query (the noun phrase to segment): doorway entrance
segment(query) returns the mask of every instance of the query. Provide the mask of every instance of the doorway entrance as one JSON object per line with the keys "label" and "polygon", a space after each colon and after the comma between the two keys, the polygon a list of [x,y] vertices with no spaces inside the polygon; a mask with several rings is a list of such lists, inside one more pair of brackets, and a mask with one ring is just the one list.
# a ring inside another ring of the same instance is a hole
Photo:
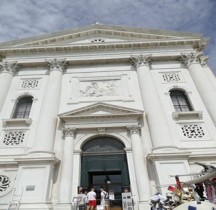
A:
{"label": "doorway entrance", "polygon": [[121,192],[122,194],[122,176],[120,171],[118,172],[114,172],[112,171],[108,172],[107,170],[107,172],[100,173],[102,172],[97,172],[89,173],[90,182],[90,185],[95,187],[95,190],[97,195],[98,205],[100,202],[100,188],[103,187],[106,192],[109,192],[110,201],[110,205],[111,207],[115,206],[121,207],[122,205]]}
{"label": "doorway entrance", "polygon": [[109,193],[110,201],[110,207],[113,209],[119,209],[122,205],[122,192],[124,187],[129,187],[130,185],[126,154],[124,150],[124,145],[118,140],[111,137],[104,137],[100,136],[90,140],[84,145],[82,149],[83,151],[81,163],[81,187],[86,188],[94,187],[97,195],[97,204],[101,203],[100,202],[100,188],[102,187]]}

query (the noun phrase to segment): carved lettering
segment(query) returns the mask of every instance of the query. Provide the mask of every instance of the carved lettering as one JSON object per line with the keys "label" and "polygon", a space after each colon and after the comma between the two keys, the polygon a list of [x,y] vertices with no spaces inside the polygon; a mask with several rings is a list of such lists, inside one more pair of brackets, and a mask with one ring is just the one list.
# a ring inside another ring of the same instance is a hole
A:
{"label": "carved lettering", "polygon": [[21,88],[27,89],[31,89],[36,88],[38,87],[39,81],[35,79],[30,79],[22,81]]}
{"label": "carved lettering", "polygon": [[170,83],[175,82],[180,82],[181,80],[181,79],[178,73],[166,73],[162,74],[163,81],[166,82]]}

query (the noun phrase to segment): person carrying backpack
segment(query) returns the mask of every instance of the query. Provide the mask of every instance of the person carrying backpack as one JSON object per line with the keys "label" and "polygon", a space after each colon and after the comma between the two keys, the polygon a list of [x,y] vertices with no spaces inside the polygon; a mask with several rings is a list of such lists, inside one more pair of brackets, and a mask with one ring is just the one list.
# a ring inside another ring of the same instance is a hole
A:
{"label": "person carrying backpack", "polygon": [[101,192],[101,200],[100,205],[103,206],[103,209],[107,208],[106,207],[106,200],[108,200],[109,199],[108,194],[104,189],[102,186],[100,190]]}

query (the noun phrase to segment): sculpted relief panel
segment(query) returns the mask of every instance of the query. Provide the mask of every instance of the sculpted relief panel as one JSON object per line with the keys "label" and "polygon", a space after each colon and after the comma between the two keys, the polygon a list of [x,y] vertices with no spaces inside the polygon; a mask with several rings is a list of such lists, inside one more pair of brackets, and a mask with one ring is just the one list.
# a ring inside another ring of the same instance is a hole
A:
{"label": "sculpted relief panel", "polygon": [[94,97],[111,96],[118,96],[121,94],[119,88],[119,81],[117,80],[104,80],[100,81],[87,81],[80,82],[80,96],[83,97]]}
{"label": "sculpted relief panel", "polygon": [[132,95],[130,92],[130,90],[128,82],[128,77],[125,73],[121,75],[111,76],[79,77],[73,77],[70,82],[71,82],[71,90],[70,94],[69,103],[93,102],[100,101],[133,101]]}

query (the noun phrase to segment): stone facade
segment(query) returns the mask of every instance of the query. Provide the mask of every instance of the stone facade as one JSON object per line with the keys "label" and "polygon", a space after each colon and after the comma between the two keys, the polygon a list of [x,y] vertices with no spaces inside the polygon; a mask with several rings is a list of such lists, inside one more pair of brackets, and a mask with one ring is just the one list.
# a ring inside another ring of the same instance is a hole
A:
{"label": "stone facade", "polygon": [[[77,194],[77,187],[85,183],[81,171],[83,171],[83,157],[89,154],[84,149],[85,144],[97,137],[103,138],[108,137],[120,142],[125,148],[121,154],[125,155],[130,190],[132,192],[136,210],[149,209],[148,201],[152,194],[159,191],[163,193],[167,191],[163,185],[175,183],[169,175],[186,174],[202,170],[193,162],[200,162],[212,164],[216,164],[216,85],[215,78],[207,64],[207,59],[202,52],[207,42],[201,35],[195,34],[166,31],[110,26],[96,24],[79,29],[72,30],[0,44],[0,118],[0,210],[7,209],[9,205],[18,205],[20,209],[61,210],[72,209],[73,199]],[[18,111],[28,113],[23,117],[14,117],[21,99],[25,103]],[[123,172],[118,167],[118,173],[113,169],[109,168],[108,173],[121,176]],[[100,173],[95,168],[93,172],[89,170],[86,174],[105,175],[106,170]],[[31,105],[27,104],[26,99],[32,99]],[[113,153],[108,151],[107,156],[112,157]],[[183,95],[187,100],[182,102]],[[188,176],[181,179],[187,180]]]}

